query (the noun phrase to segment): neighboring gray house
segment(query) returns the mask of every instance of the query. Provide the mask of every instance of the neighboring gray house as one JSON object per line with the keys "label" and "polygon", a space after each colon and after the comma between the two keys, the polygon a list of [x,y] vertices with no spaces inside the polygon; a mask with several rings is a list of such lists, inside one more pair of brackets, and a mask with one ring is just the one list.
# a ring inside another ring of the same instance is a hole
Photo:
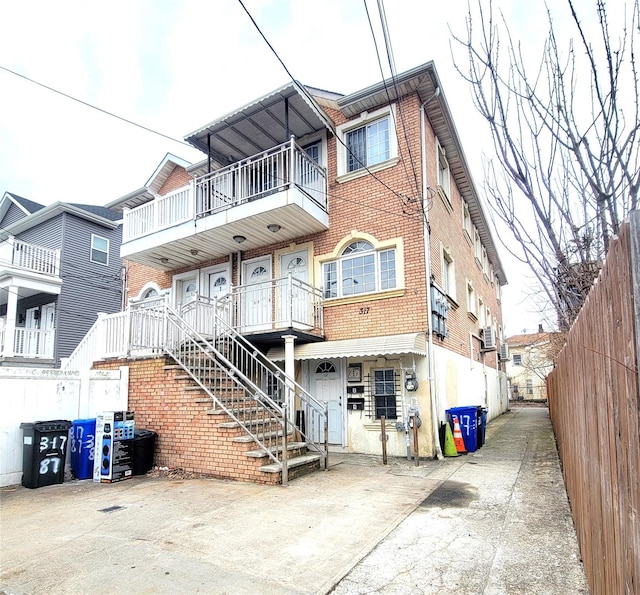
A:
{"label": "neighboring gray house", "polygon": [[122,230],[119,214],[105,207],[58,202],[45,206],[7,192],[0,199],[0,365],[59,367],[61,358],[68,357],[95,321],[99,312],[114,313],[122,308],[121,260],[119,254]]}

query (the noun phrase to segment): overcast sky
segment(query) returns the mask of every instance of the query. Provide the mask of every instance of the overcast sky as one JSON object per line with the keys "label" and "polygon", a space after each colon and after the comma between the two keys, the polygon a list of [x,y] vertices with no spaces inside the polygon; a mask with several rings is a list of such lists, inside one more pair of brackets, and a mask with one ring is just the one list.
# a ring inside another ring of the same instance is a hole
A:
{"label": "overcast sky", "polygon": [[[8,191],[46,205],[59,200],[102,205],[143,186],[167,151],[193,162],[202,158],[201,152],[163,138],[51,92],[2,69],[9,69],[102,109],[179,140],[202,125],[287,83],[290,79],[237,0],[115,0],[111,2],[0,0],[0,193]],[[304,84],[348,95],[382,79],[366,8],[373,23],[382,60],[386,64],[377,2],[361,0],[243,0],[246,7],[293,76]],[[433,59],[479,190],[482,182],[481,155],[494,153],[486,126],[475,112],[469,88],[455,71],[450,48],[450,30],[464,37],[467,1],[387,0],[385,8],[397,73],[401,73]],[[547,29],[543,2],[500,0],[499,4],[527,52],[539,56]],[[506,335],[536,331],[539,318],[521,296],[522,278],[503,248],[500,253],[510,283],[503,294]],[[591,10],[592,2],[581,2]]]}

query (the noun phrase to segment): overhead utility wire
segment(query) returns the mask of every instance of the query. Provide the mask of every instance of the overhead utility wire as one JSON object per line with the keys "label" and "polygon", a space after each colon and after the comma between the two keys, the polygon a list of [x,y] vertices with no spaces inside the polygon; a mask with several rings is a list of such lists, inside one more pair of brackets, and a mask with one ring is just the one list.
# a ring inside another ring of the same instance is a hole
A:
{"label": "overhead utility wire", "polygon": [[0,69],[12,74],[36,85],[86,106],[139,128],[146,131],[166,139],[183,145],[193,149],[193,146],[181,140],[157,131],[111,112],[70,95],[33,79],[4,66],[0,65]]}
{"label": "overhead utility wire", "polygon": [[[385,45],[385,48],[392,81],[397,97],[401,96],[397,81],[397,74],[390,36],[387,23],[386,14],[382,0],[378,0],[378,8]],[[419,193],[420,186],[418,182],[415,165],[408,138],[407,131],[403,109],[400,101],[398,101],[398,111],[411,166],[413,177],[413,182],[407,170],[407,164],[403,159],[403,166],[405,175],[410,186],[414,185],[416,194],[416,198]],[[385,78],[375,33],[367,4],[367,0],[363,0],[364,5],[375,49],[382,80],[389,103],[392,102],[389,90]],[[395,119],[395,115],[392,111],[392,116],[396,125]]]}
{"label": "overhead utility wire", "polygon": [[[293,76],[280,57],[277,52],[268,40],[258,25],[253,17],[244,4],[242,0],[238,0],[238,1],[250,19],[254,26],[293,82],[297,84],[308,99],[315,103],[314,99],[308,92],[304,86],[299,84]],[[403,200],[406,198],[403,194],[395,190],[389,186],[369,169],[366,164],[362,163],[358,158],[349,148],[339,135],[334,134],[335,137],[362,167],[364,169],[377,181],[384,187],[399,198]]]}

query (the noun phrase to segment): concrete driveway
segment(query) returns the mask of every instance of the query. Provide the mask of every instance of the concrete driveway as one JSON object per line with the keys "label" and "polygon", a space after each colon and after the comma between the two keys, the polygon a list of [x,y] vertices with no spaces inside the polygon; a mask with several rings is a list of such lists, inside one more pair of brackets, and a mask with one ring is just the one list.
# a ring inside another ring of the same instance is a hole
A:
{"label": "concrete driveway", "polygon": [[4,488],[0,493],[0,594],[128,593],[132,594],[219,593],[366,593],[528,593],[587,592],[557,458],[539,457],[540,440],[531,438],[542,431],[546,451],[553,443],[546,409],[531,413],[524,409],[489,423],[486,445],[475,453],[442,461],[420,461],[420,466],[401,458],[384,467],[378,457],[334,454],[328,471],[296,479],[287,487],[270,487],[208,479],[140,477],[111,485],[78,480],[36,489]]}

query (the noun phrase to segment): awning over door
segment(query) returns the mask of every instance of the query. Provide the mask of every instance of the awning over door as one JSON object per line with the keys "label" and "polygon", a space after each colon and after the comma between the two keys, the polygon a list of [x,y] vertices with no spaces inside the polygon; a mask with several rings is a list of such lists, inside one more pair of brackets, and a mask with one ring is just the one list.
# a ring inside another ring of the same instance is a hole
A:
{"label": "awning over door", "polygon": [[[302,360],[330,358],[339,358],[409,354],[426,355],[426,333],[411,333],[406,334],[364,338],[339,340],[304,344],[295,347],[295,359]],[[284,361],[284,347],[271,348],[267,354],[270,359],[277,361]]]}

